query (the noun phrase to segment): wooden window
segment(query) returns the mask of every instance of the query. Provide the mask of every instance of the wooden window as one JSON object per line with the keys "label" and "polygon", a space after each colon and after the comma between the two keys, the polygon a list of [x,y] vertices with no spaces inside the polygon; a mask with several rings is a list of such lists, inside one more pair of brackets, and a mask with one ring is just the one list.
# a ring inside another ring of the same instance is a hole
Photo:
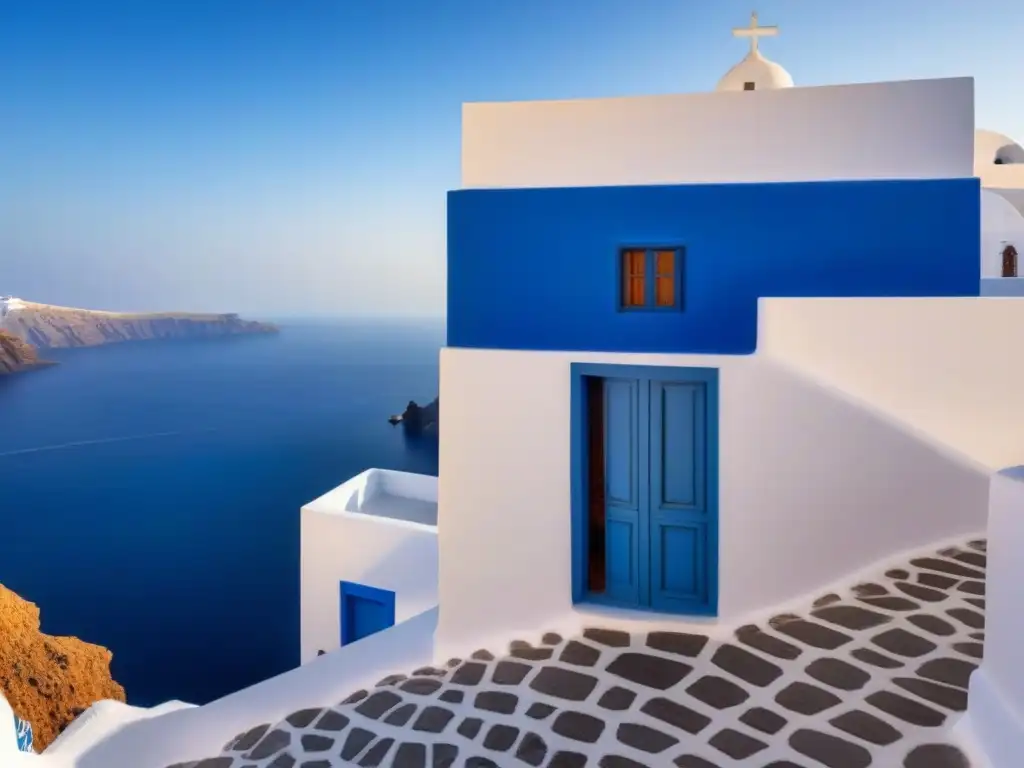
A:
{"label": "wooden window", "polygon": [[681,248],[664,247],[660,248],[626,248],[621,251],[621,309],[680,309],[682,302],[682,284],[683,252]]}
{"label": "wooden window", "polygon": [[744,91],[751,91],[755,90],[755,82],[749,81],[744,82]]}
{"label": "wooden window", "polygon": [[1018,253],[1014,246],[1011,244],[1005,247],[1002,253],[1002,277],[1018,277]]}

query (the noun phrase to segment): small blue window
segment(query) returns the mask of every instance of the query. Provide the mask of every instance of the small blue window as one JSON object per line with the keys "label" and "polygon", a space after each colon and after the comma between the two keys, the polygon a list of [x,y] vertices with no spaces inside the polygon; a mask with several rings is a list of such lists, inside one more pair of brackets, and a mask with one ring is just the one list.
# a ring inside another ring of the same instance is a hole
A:
{"label": "small blue window", "polygon": [[619,308],[627,311],[644,310],[681,310],[683,306],[683,293],[684,249],[680,247],[665,247],[649,248],[627,247],[621,249],[619,255],[619,271],[620,277]]}

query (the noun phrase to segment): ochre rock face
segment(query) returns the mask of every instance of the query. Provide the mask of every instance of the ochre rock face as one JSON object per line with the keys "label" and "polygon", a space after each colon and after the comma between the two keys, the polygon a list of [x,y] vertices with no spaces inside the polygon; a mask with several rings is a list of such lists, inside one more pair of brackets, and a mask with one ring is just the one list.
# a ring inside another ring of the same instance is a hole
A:
{"label": "ochre rock face", "polygon": [[40,613],[38,607],[0,584],[0,685],[15,714],[32,724],[36,752],[49,745],[64,728],[93,703],[107,699],[125,701],[125,690],[111,678],[110,667],[112,653],[103,647],[87,643],[73,637],[52,637],[40,632]]}
{"label": "ochre rock face", "polygon": [[0,329],[0,375],[14,372],[38,365],[39,361],[35,349],[21,339]]}

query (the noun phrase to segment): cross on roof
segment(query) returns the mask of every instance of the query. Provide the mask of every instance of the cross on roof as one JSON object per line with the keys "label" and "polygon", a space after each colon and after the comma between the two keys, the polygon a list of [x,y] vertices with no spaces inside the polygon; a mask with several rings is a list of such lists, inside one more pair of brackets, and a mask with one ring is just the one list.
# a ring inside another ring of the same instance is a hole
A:
{"label": "cross on roof", "polygon": [[752,54],[758,52],[758,39],[763,36],[766,37],[778,35],[779,31],[778,26],[759,26],[757,11],[751,13],[751,22],[749,27],[735,28],[731,31],[734,37],[746,37],[750,38],[751,50]]}

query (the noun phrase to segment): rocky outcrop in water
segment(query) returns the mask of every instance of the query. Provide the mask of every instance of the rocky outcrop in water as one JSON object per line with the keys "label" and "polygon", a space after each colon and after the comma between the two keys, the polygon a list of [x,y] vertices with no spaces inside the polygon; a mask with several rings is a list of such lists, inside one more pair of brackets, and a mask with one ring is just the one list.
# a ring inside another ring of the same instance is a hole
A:
{"label": "rocky outcrop in water", "polygon": [[411,400],[402,414],[390,416],[389,421],[392,425],[401,424],[408,433],[416,435],[427,433],[437,433],[439,426],[439,397],[425,406],[421,406]]}
{"label": "rocky outcrop in water", "polygon": [[64,307],[14,300],[0,320],[0,326],[9,333],[38,348],[83,347],[128,341],[217,337],[276,332],[277,328],[270,324],[244,320],[236,314],[145,313],[117,313]]}
{"label": "rocky outcrop in water", "polygon": [[0,686],[15,715],[32,724],[35,751],[41,751],[80,714],[97,701],[109,699],[125,702],[125,690],[111,678],[110,667],[112,653],[105,648],[84,642],[74,637],[54,637],[42,633],[40,627],[40,611],[37,607],[0,584]]}
{"label": "rocky outcrop in water", "polygon": [[49,364],[40,360],[35,349],[18,337],[0,330],[0,375],[23,371]]}

